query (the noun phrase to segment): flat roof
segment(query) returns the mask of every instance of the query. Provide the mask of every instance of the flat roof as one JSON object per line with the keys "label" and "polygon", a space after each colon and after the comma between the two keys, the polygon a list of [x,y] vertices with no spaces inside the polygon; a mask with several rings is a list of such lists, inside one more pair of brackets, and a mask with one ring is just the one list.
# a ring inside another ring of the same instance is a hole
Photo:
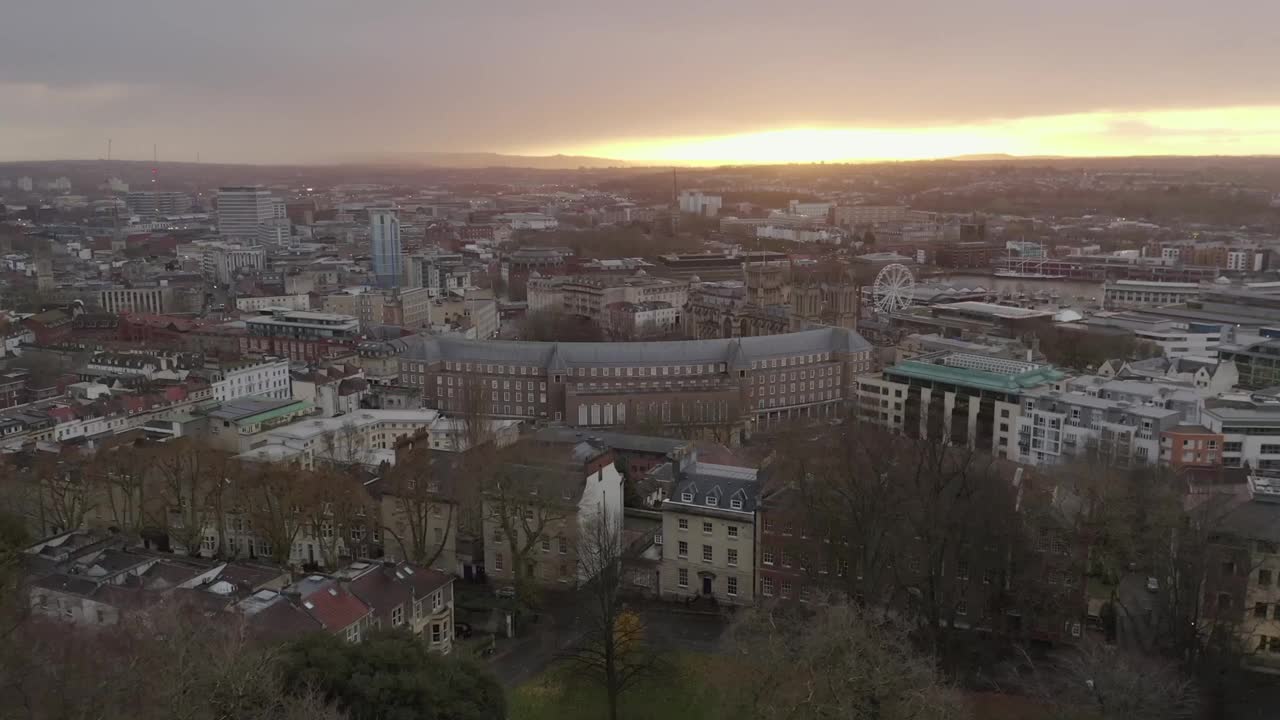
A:
{"label": "flat roof", "polygon": [[1014,307],[978,301],[962,301],[962,302],[938,304],[933,307],[944,310],[953,309],[968,312],[984,314],[1011,319],[1020,319],[1040,317],[1051,317],[1055,312],[1049,311]]}

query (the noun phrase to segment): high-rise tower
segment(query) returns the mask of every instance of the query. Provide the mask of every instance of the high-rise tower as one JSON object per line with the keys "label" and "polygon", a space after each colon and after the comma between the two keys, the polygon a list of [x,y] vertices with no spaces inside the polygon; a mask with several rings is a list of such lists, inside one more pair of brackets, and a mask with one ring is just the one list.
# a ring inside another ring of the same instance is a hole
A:
{"label": "high-rise tower", "polygon": [[395,208],[385,207],[368,208],[370,227],[372,262],[377,284],[383,288],[399,288],[402,276],[402,265],[400,227]]}

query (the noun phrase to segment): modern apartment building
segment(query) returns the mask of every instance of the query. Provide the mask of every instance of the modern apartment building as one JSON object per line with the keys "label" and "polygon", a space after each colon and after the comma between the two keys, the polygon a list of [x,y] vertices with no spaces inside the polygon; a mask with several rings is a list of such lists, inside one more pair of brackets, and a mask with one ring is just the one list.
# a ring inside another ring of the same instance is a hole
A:
{"label": "modern apartment building", "polygon": [[859,415],[864,420],[915,436],[943,440],[989,451],[998,457],[1017,459],[1017,423],[1022,411],[1022,393],[1038,387],[1060,387],[1065,375],[1050,365],[953,351],[939,351],[900,362],[875,375],[863,375],[856,379]]}
{"label": "modern apartment building", "polygon": [[1280,385],[1280,339],[1271,338],[1246,346],[1222,346],[1219,350],[1219,359],[1234,362],[1239,374],[1239,386],[1248,389],[1260,389]]}
{"label": "modern apartment building", "polygon": [[173,215],[186,213],[192,209],[192,197],[186,193],[171,191],[133,191],[126,194],[126,205],[129,211],[142,216]]}
{"label": "modern apartment building", "polygon": [[396,208],[384,207],[374,207],[368,209],[370,229],[372,268],[378,286],[387,289],[399,287],[402,281],[403,269],[400,223]]}
{"label": "modern apartment building", "polygon": [[681,190],[679,197],[680,212],[710,217],[714,217],[719,214],[722,204],[722,196],[705,193],[700,190]]}
{"label": "modern apartment building", "polygon": [[1259,471],[1273,473],[1280,472],[1280,397],[1273,393],[1254,392],[1225,396],[1207,401],[1201,415],[1201,425],[1209,432],[1222,438],[1221,462],[1224,466],[1250,468]]}
{"label": "modern apartment building", "polygon": [[217,212],[218,232],[223,238],[257,244],[262,226],[271,224],[276,216],[276,207],[275,200],[268,190],[260,186],[230,186],[219,188],[217,196]]}
{"label": "modern apartment building", "polygon": [[202,258],[202,273],[214,282],[220,284],[228,284],[234,280],[242,269],[263,270],[266,265],[266,251],[260,247],[247,247],[236,244],[216,243],[205,246]]}

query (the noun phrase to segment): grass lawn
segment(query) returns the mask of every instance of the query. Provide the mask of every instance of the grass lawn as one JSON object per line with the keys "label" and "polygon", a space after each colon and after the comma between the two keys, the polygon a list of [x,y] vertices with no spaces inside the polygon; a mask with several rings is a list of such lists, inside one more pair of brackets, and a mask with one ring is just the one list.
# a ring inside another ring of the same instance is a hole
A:
{"label": "grass lawn", "polygon": [[[623,695],[619,715],[621,720],[705,720],[711,718],[716,705],[715,690],[698,681],[717,658],[690,654],[671,655],[670,666],[663,669],[659,675],[642,681]],[[600,720],[608,717],[606,697],[603,689],[583,679],[576,669],[567,664],[557,664],[513,691],[510,696],[508,717],[512,720]]]}

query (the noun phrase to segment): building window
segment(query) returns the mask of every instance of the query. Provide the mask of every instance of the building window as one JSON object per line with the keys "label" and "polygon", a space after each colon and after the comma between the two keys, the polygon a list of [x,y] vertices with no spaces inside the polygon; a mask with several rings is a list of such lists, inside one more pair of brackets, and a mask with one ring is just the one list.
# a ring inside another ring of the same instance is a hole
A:
{"label": "building window", "polygon": [[440,643],[443,639],[441,623],[432,623],[431,628],[431,642],[434,644]]}
{"label": "building window", "polygon": [[693,500],[693,494],[689,492],[684,492],[681,496],[682,502],[691,503]]}
{"label": "building window", "polygon": [[762,550],[762,563],[765,565],[770,566],[774,565],[775,556],[773,550],[769,549]]}
{"label": "building window", "polygon": [[738,553],[737,549],[731,548],[727,550],[727,564],[730,566],[737,566],[738,562]]}
{"label": "building window", "polygon": [[732,596],[737,596],[738,592],[738,585],[737,578],[733,576],[729,576],[726,581],[727,595]]}
{"label": "building window", "polygon": [[494,561],[495,569],[500,571],[504,569],[503,555],[499,552],[500,553],[495,553]]}
{"label": "building window", "polygon": [[678,541],[678,549],[677,556],[680,558],[688,558],[688,543],[685,541]]}
{"label": "building window", "polygon": [[742,509],[743,504],[741,499],[733,498],[735,499],[731,499],[730,505],[732,509]]}
{"label": "building window", "polygon": [[687,588],[689,584],[689,574],[687,568],[680,568],[678,571],[678,586],[682,588]]}
{"label": "building window", "polygon": [[967,615],[967,602],[962,600],[957,603],[956,608],[956,615]]}
{"label": "building window", "polygon": [[568,544],[566,538],[563,536],[557,536],[558,553],[562,555],[567,554],[568,548]]}
{"label": "building window", "polygon": [[717,506],[718,502],[717,498],[713,496],[708,496],[705,501],[707,506]]}
{"label": "building window", "polygon": [[711,545],[704,544],[702,547],[702,558],[703,562],[712,562],[713,558],[713,549]]}
{"label": "building window", "polygon": [[395,627],[402,625],[404,621],[404,606],[401,605],[394,608],[392,612],[392,626]]}
{"label": "building window", "polygon": [[551,548],[551,541],[549,537],[542,537],[540,543],[542,552],[549,552]]}
{"label": "building window", "polygon": [[712,534],[713,530],[713,523],[709,522],[703,522],[703,534],[708,535]]}
{"label": "building window", "polygon": [[679,518],[678,521],[678,528],[683,531],[687,531],[689,523],[687,518]]}
{"label": "building window", "polygon": [[775,586],[773,578],[764,576],[762,584],[762,594],[766,597],[773,597]]}
{"label": "building window", "polygon": [[788,598],[791,596],[792,588],[792,583],[789,581],[783,581],[781,584],[781,598]]}
{"label": "building window", "polygon": [[727,534],[730,539],[737,539],[739,536],[738,526],[730,525],[727,528]]}

